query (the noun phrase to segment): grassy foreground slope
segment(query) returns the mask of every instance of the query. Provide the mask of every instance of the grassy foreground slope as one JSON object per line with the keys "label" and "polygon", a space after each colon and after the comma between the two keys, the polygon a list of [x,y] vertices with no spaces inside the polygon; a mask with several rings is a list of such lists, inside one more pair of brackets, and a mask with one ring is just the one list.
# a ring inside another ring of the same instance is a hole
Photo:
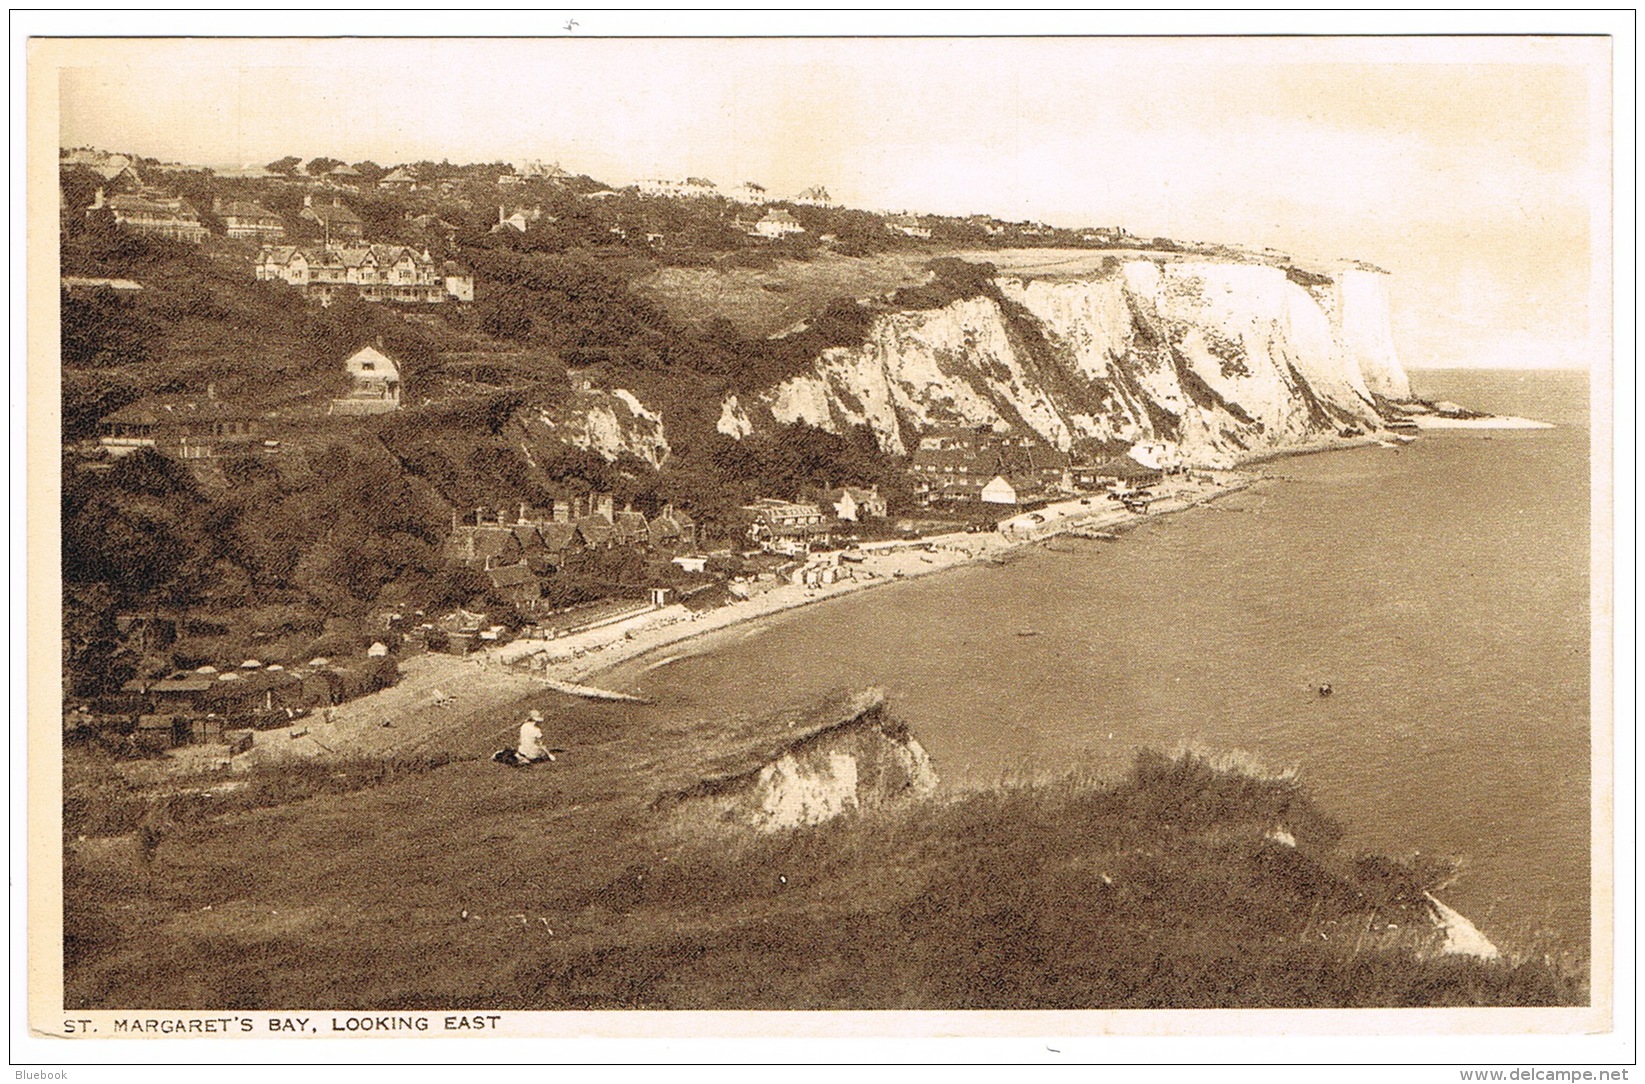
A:
{"label": "grassy foreground slope", "polygon": [[72,1008],[651,1009],[1083,1008],[1580,1004],[1587,995],[1583,980],[1543,959],[1485,961],[1440,955],[1421,900],[1449,870],[1351,853],[1294,779],[1257,777],[1194,757],[1142,753],[1128,778],[1107,784],[1076,776],[888,807],[814,828],[761,835],[729,824],[723,834],[684,833],[651,807],[656,796],[747,762],[750,752],[804,732],[804,715],[745,721],[652,719],[615,706],[586,713],[554,733],[571,751],[554,764],[517,772],[480,760],[455,761],[359,790],[166,825],[144,844],[113,839],[71,843],[67,871],[67,1005]]}

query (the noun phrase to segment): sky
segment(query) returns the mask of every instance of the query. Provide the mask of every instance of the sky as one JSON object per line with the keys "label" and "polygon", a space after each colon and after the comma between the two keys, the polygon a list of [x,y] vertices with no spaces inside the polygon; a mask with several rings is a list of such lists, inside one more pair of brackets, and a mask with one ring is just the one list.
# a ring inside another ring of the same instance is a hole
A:
{"label": "sky", "polygon": [[1604,38],[972,38],[562,39],[132,40],[91,43],[60,75],[59,140],[189,163],[260,165],[289,154],[359,160],[550,161],[614,184],[655,176],[756,182],[783,196],[820,183],[846,206],[1043,220],[1058,225],[1122,225],[1136,234],[1274,247],[1306,259],[1363,259],[1390,271],[1395,341],[1405,366],[1589,367],[1609,352],[1611,46]]}

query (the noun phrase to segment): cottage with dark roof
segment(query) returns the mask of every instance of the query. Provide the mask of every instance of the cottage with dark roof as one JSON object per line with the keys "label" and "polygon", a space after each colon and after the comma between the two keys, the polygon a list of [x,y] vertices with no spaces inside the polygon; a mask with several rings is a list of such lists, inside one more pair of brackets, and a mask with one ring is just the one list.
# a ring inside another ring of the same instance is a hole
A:
{"label": "cottage with dark roof", "polygon": [[498,595],[517,607],[534,607],[537,600],[541,598],[541,583],[523,559],[519,564],[494,566],[485,571]]}
{"label": "cottage with dark roof", "polygon": [[348,240],[360,240],[364,234],[364,223],[360,216],[342,204],[341,199],[335,196],[330,203],[315,201],[312,195],[304,195],[304,207],[299,217],[322,226],[327,241]]}

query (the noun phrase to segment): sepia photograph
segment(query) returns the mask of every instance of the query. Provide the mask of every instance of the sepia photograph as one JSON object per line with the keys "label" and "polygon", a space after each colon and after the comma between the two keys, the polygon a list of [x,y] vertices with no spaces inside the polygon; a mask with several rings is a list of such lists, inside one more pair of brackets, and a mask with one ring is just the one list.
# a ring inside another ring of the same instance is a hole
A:
{"label": "sepia photograph", "polygon": [[857,1009],[904,1035],[1009,1032],[1020,1010],[1052,1010],[1067,1033],[1222,1031],[1234,1018],[1193,1010],[1406,1010],[1406,1014],[1250,1016],[1240,1029],[1596,1033],[1614,1028],[1613,477],[1613,80],[1608,35],[625,36],[591,14],[544,15],[526,37],[35,37],[29,39],[30,1021],[35,1035],[96,1039],[484,1037],[764,1027],[802,1032]]}

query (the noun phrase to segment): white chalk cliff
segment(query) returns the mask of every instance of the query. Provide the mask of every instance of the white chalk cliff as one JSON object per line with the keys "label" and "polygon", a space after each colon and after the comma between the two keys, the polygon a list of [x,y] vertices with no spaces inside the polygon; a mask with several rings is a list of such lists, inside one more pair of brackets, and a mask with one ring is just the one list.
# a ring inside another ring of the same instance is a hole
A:
{"label": "white chalk cliff", "polygon": [[1138,258],[1114,262],[1090,276],[1040,279],[1000,275],[990,291],[931,310],[883,313],[873,320],[863,344],[825,350],[807,370],[757,395],[724,403],[720,431],[740,438],[763,422],[804,422],[833,431],[865,424],[888,451],[907,452],[930,427],[955,424],[1024,427],[1064,450],[1081,439],[1175,442],[1188,462],[1219,466],[1241,456],[1284,449],[1353,427],[1367,432],[1382,426],[1376,400],[1408,398],[1408,381],[1393,348],[1384,274],[1352,267],[1330,276],[1290,274],[1281,266],[1201,259],[1172,262]]}

